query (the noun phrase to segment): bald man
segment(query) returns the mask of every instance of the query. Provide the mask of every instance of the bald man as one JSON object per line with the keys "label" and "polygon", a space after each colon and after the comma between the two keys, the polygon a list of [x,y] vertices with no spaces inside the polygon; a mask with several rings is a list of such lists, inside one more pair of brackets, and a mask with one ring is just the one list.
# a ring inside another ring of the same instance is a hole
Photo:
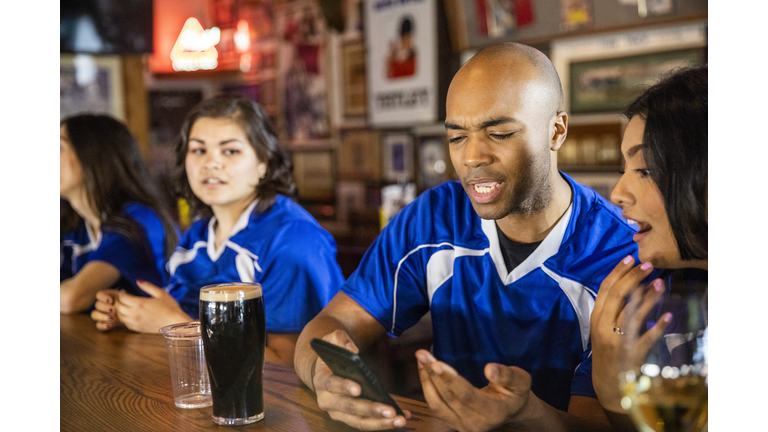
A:
{"label": "bald man", "polygon": [[557,168],[557,152],[566,137],[568,122],[558,75],[547,57],[531,47],[510,43],[487,47],[464,65],[454,77],[447,94],[446,128],[452,162],[460,181],[446,183],[425,192],[393,218],[365,254],[359,266],[332,301],[304,329],[297,343],[295,367],[302,380],[316,392],[319,406],[334,418],[364,431],[406,426],[407,418],[397,416],[391,407],[359,398],[360,386],[333,374],[309,347],[311,338],[322,338],[354,351],[365,349],[386,333],[396,337],[430,311],[433,328],[432,353],[422,350],[416,354],[424,395],[434,414],[459,431],[483,431],[506,425],[515,430],[602,430],[608,426],[592,387],[589,336],[590,315],[599,284],[620,259],[637,253],[631,237],[635,232],[620,215],[620,211],[592,190],[575,182]]}

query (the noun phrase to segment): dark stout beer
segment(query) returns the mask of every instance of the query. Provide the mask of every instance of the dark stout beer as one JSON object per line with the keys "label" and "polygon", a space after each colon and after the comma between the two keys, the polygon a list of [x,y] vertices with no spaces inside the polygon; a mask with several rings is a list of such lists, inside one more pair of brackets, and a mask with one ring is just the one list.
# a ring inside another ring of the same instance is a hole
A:
{"label": "dark stout beer", "polygon": [[213,403],[213,421],[219,424],[236,425],[252,423],[264,417],[262,381],[266,335],[264,306],[261,286],[257,284],[239,283],[205,286],[200,293],[200,312],[201,330],[211,388]]}

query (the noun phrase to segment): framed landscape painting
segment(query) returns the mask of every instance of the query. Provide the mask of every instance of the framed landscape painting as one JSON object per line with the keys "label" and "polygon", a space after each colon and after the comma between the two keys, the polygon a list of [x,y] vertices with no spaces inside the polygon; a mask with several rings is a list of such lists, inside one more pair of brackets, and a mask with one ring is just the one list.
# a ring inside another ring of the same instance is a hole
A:
{"label": "framed landscape painting", "polygon": [[675,69],[698,66],[703,63],[703,48],[688,49],[646,54],[625,57],[575,62],[570,64],[570,112],[575,113],[614,112],[622,110],[646,89],[657,82],[661,77]]}

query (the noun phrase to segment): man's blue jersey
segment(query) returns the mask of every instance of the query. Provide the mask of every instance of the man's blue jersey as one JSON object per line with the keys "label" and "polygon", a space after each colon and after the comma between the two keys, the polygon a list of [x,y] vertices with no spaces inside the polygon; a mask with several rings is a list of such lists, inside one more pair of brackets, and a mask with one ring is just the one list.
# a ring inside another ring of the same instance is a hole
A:
{"label": "man's blue jersey", "polygon": [[138,223],[152,252],[151,257],[146,249],[146,245],[136,245],[122,234],[114,232],[105,227],[99,235],[94,235],[90,227],[83,221],[72,231],[61,234],[60,253],[60,282],[75,275],[89,262],[100,261],[113,265],[119,272],[121,277],[112,288],[123,289],[134,295],[148,296],[136,284],[137,279],[148,281],[159,286],[165,285],[169,279],[165,267],[165,230],[159,217],[150,207],[136,203],[129,203],[124,206],[123,214]]}
{"label": "man's blue jersey", "polygon": [[183,235],[178,247],[169,260],[170,284],[165,288],[179,303],[185,312],[196,319],[199,315],[199,290],[206,285],[235,282],[256,282],[262,285],[265,307],[267,332],[299,332],[330,301],[344,281],[340,268],[336,260],[336,245],[332,236],[305,210],[285,196],[277,195],[275,203],[265,213],[253,214],[257,201],[250,205],[236,223],[229,238],[216,251],[214,232],[215,217],[195,222]]}
{"label": "man's blue jersey", "polygon": [[595,192],[563,174],[573,190],[573,200],[566,213],[533,253],[511,272],[507,270],[500,247],[495,221],[480,219],[459,182],[448,182],[425,192],[393,218],[365,254],[358,268],[341,289],[370,313],[395,337],[414,324],[427,312],[431,311],[434,356],[450,365],[477,387],[488,385],[483,370],[487,363],[494,362],[521,367],[532,375],[532,389],[537,396],[558,409],[567,410],[570,394],[596,397],[591,382],[590,316],[600,283],[621,259],[637,251],[632,235],[636,232],[621,216],[619,210]]}

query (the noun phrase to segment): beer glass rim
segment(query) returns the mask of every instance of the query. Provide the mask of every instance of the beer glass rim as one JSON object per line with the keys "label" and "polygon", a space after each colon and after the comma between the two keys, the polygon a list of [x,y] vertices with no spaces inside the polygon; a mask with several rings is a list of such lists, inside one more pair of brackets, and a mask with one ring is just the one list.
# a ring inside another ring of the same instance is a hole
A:
{"label": "beer glass rim", "polygon": [[241,282],[235,282],[231,283],[226,283],[209,285],[200,289],[200,299],[203,300],[207,297],[216,297],[216,301],[230,301],[261,297],[262,293],[262,288],[259,283]]}

